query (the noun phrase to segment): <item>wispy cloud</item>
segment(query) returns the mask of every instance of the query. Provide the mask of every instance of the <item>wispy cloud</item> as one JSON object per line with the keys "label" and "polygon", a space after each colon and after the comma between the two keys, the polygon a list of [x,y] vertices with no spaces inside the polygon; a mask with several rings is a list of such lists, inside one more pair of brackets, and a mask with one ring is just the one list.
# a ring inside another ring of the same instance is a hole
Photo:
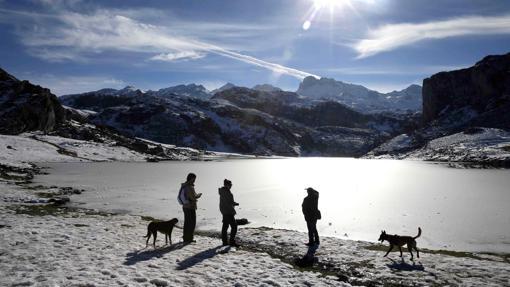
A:
{"label": "wispy cloud", "polygon": [[132,18],[121,15],[118,10],[112,11],[102,9],[90,14],[77,13],[69,11],[65,11],[51,15],[45,14],[41,16],[35,29],[24,29],[18,34],[22,42],[31,51],[38,49],[45,51],[52,50],[51,54],[45,53],[31,53],[45,60],[79,60],[88,55],[96,55],[106,51],[123,51],[152,54],[151,60],[160,60],[173,61],[186,58],[190,60],[203,58],[208,53],[216,54],[269,70],[275,73],[288,75],[300,79],[309,76],[317,76],[307,72],[270,62],[207,42],[197,38],[179,34],[170,27],[166,27],[144,23]]}
{"label": "wispy cloud", "polygon": [[26,79],[33,83],[49,88],[51,92],[59,96],[67,94],[81,93],[101,89],[105,87],[117,88],[121,88],[127,85],[124,81],[107,76],[59,76],[51,74],[33,74],[29,74],[21,75],[20,78]]}
{"label": "wispy cloud", "polygon": [[204,53],[192,51],[180,51],[182,52],[168,53],[162,53],[154,56],[149,59],[149,60],[171,62],[189,60],[194,60],[202,58],[206,56],[206,54]]}
{"label": "wispy cloud", "polygon": [[313,71],[320,73],[332,73],[342,75],[423,75],[427,75],[436,73],[444,71],[449,71],[461,69],[471,66],[473,64],[465,64],[463,65],[438,65],[418,66],[408,65],[404,66],[386,67],[363,67],[333,68],[311,69]]}
{"label": "wispy cloud", "polygon": [[475,16],[469,16],[441,21],[421,23],[404,23],[384,25],[374,30],[369,31],[367,37],[354,44],[353,47],[358,53],[358,58],[365,58],[383,52],[392,50],[424,40],[431,39],[439,39],[458,36],[475,35],[510,34],[510,15],[485,17]]}

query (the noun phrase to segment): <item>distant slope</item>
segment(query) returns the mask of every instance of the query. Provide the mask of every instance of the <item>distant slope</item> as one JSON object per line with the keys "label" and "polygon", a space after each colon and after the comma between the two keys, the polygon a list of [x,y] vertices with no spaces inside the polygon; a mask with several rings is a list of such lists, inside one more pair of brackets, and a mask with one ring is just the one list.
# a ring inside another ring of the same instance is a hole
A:
{"label": "distant slope", "polygon": [[346,83],[327,78],[316,79],[315,77],[307,77],[301,83],[297,91],[298,94],[312,99],[325,99],[337,101],[358,111],[366,113],[387,112],[413,112],[421,110],[421,87],[417,85],[412,85],[401,91],[394,91],[386,94],[377,92],[360,85]]}

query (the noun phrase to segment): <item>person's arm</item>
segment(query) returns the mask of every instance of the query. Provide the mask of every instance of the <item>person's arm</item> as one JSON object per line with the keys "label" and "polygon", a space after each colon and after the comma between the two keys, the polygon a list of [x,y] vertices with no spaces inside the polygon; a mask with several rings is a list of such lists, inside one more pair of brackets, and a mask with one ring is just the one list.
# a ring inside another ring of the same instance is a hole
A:
{"label": "person's arm", "polygon": [[231,195],[231,202],[233,206],[237,206],[240,204],[236,202],[235,202],[232,192]]}
{"label": "person's arm", "polygon": [[197,195],[193,187],[192,186],[188,186],[187,192],[187,196],[188,200],[195,203],[200,196],[201,195]]}
{"label": "person's arm", "polygon": [[305,216],[309,214],[310,212],[310,206],[309,202],[306,197],[303,201],[302,206],[302,211]]}

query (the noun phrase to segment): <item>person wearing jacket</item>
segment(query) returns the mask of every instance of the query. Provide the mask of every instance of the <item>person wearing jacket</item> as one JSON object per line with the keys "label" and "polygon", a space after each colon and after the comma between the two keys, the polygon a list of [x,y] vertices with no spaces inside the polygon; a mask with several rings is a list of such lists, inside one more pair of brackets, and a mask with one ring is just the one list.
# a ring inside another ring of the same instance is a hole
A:
{"label": "person wearing jacket", "polygon": [[318,219],[321,219],[321,215],[318,208],[318,204],[319,192],[310,187],[306,189],[308,194],[304,199],[302,205],[302,211],[304,215],[307,225],[309,240],[306,244],[308,246],[318,245],[320,244],[318,232],[316,226]]}
{"label": "person wearing jacket", "polygon": [[[235,247],[239,246],[235,241],[237,230],[237,225],[235,217],[236,212],[234,206],[240,205],[234,201],[233,193],[231,192],[232,182],[225,178],[223,187],[219,188],[220,202],[219,207],[223,217],[222,234],[222,238],[223,246],[229,245]],[[227,241],[228,237],[227,231],[230,224],[231,230],[230,235],[230,239],[231,240]]]}
{"label": "person wearing jacket", "polygon": [[186,182],[181,184],[181,189],[179,195],[179,199],[182,205],[184,214],[183,239],[184,243],[188,244],[193,242],[194,232],[196,225],[196,218],[197,200],[201,197],[201,193],[195,193],[194,183],[196,179],[196,175],[193,173],[189,173],[187,176]]}

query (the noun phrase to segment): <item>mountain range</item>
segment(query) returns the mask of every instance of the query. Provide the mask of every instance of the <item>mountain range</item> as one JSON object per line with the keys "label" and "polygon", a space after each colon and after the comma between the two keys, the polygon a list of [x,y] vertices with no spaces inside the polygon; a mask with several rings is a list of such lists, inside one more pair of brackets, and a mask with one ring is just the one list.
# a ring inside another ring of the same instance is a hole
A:
{"label": "mountain range", "polygon": [[144,138],[164,143],[215,151],[246,153],[260,155],[278,155],[295,156],[314,155],[337,156],[358,156],[365,153],[393,135],[413,128],[412,116],[404,117],[362,114],[337,102],[324,100],[311,100],[295,93],[274,89],[270,91],[231,86],[216,93],[209,99],[187,94],[169,93],[167,88],[155,92],[125,93],[123,88],[118,94],[104,94],[103,90],[60,97],[62,104],[78,109],[91,110],[97,112],[90,119],[94,124],[112,127],[129,136]]}
{"label": "mountain range", "polygon": [[[421,97],[421,86],[417,85],[412,85],[400,91],[395,91],[388,93],[382,93],[372,90],[360,85],[351,84],[327,78],[323,78],[317,79],[313,77],[307,77],[302,82],[296,92],[298,95],[311,101],[317,100],[322,101],[338,102],[362,113],[377,113],[381,112],[400,113],[410,113],[420,111],[422,106]],[[219,93],[238,86],[228,83],[217,89],[209,91],[203,85],[192,84],[172,86],[155,91],[149,90],[144,93],[158,97],[164,97],[171,98],[176,95],[181,96],[185,96],[203,99],[208,99]],[[130,85],[120,90],[106,89],[93,92],[96,94],[112,94],[123,95],[136,94],[138,90]],[[280,92],[283,90],[269,84],[260,84],[255,86],[251,89],[262,92]]]}
{"label": "mountain range", "polygon": [[[143,91],[130,86],[120,89],[106,89],[56,98],[48,89],[15,78],[0,69],[0,134],[17,134],[29,131],[39,131],[82,140],[117,142],[121,145],[147,153],[163,156],[169,152],[168,146],[152,147],[139,138],[172,145],[192,147],[197,149],[260,155],[309,156],[367,156],[371,157],[390,156],[400,158],[415,155],[431,159],[476,161],[484,159],[483,151],[491,150],[494,155],[490,160],[503,156],[510,160],[510,145],[506,141],[510,124],[510,54],[486,57],[470,68],[435,74],[423,81],[423,88],[413,85],[403,90],[384,94],[356,85],[330,79],[305,78],[296,92],[284,91],[270,85],[258,85],[252,88],[238,87],[230,83],[214,91],[209,91],[202,86],[193,84],[176,86],[153,91]],[[417,103],[417,95],[423,93],[423,115]],[[468,156],[476,152],[478,157]]]}

